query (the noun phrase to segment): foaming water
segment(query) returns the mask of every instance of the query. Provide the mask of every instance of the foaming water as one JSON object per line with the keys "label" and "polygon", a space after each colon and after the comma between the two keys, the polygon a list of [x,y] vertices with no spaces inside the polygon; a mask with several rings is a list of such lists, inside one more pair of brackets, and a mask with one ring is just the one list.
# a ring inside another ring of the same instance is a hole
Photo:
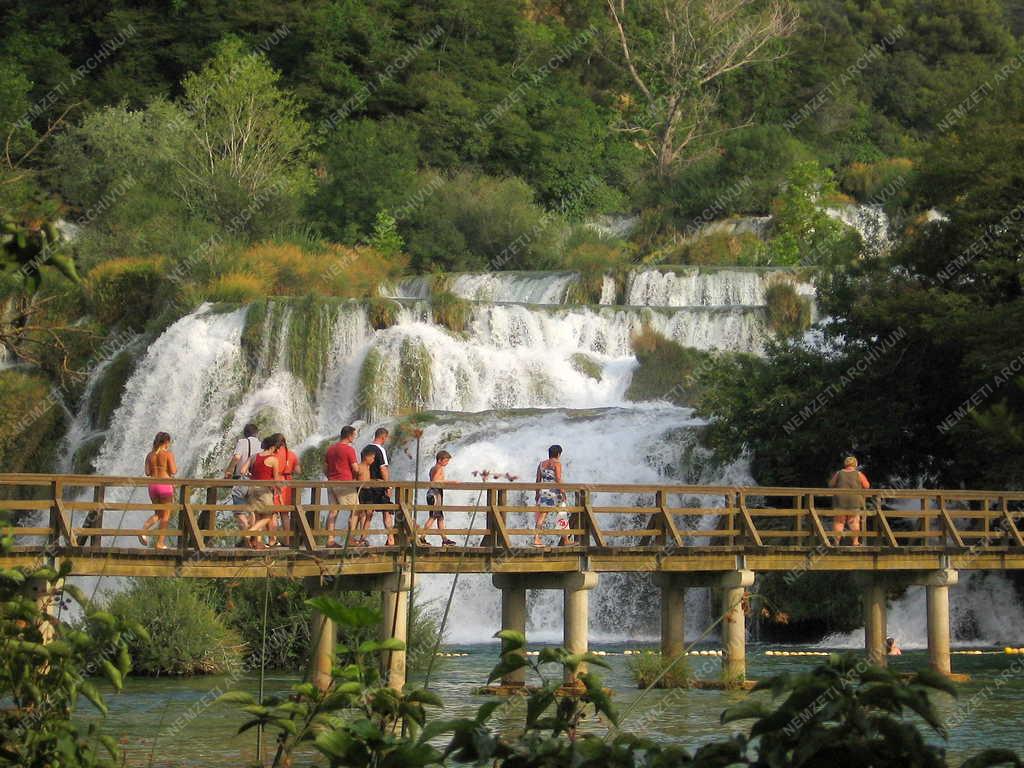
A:
{"label": "foaming water", "polygon": [[[949,588],[951,639],[959,646],[1019,646],[1024,638],[1024,611],[1009,580],[1000,572],[974,572],[960,570],[958,584]],[[887,614],[887,634],[895,638],[901,647],[914,649],[927,648],[927,615],[925,587],[911,585],[901,597],[890,605]],[[864,648],[864,629],[859,629],[849,633],[839,633],[827,636],[819,645],[831,648]]]}
{"label": "foaming water", "polygon": [[[722,484],[751,482],[745,463],[719,467],[693,440],[702,423],[687,409],[664,405],[642,405],[625,408],[438,415],[436,422],[426,426],[421,442],[420,477],[425,477],[436,451],[443,449],[454,455],[446,473],[451,480],[474,481],[473,471],[507,472],[525,481],[534,480],[537,463],[546,457],[549,444],[562,444],[565,482],[670,483]],[[650,575],[604,574],[591,597],[591,623],[594,639],[652,637],[657,632],[658,600]],[[452,642],[477,642],[498,630],[500,617],[500,592],[492,587],[489,574],[461,574],[447,625]],[[553,591],[531,591],[528,597],[529,610],[528,633],[538,640],[558,641],[562,631],[562,596]],[[422,598],[444,604],[454,576],[419,576]],[[694,634],[706,624],[706,595],[703,590],[691,590],[688,596],[688,622]],[[392,462],[396,476],[416,477],[412,445],[393,453]],[[651,504],[653,499],[620,494],[602,494],[596,501],[603,505]],[[453,528],[483,527],[485,521],[468,513],[446,514],[446,524]],[[446,498],[455,504],[474,504],[479,498],[479,491],[451,491]],[[512,514],[507,522],[510,528],[533,528],[532,515]],[[508,503],[515,505],[533,503],[529,493],[512,494]],[[703,501],[709,506],[717,503],[710,496]],[[529,545],[529,537],[516,541],[520,545]]]}
{"label": "foaming water", "polygon": [[761,306],[765,304],[767,287],[778,282],[792,282],[801,294],[813,297],[813,285],[795,280],[790,271],[759,268],[710,268],[689,267],[662,270],[650,269],[631,273],[627,285],[626,304],[668,307],[738,305]]}

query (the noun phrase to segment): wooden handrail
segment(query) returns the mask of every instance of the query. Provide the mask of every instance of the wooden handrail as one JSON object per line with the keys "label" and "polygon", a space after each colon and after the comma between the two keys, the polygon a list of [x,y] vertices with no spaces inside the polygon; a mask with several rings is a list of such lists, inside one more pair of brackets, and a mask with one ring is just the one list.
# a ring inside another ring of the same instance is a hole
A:
{"label": "wooden handrail", "polygon": [[[102,538],[114,539],[109,546],[125,548],[124,539],[136,535],[137,528],[105,528],[113,513],[147,513],[158,508],[177,513],[177,527],[166,535],[178,537],[177,553],[210,553],[244,531],[217,529],[217,515],[252,509],[251,505],[234,505],[224,498],[232,487],[289,487],[295,489],[292,503],[265,506],[258,512],[290,518],[289,529],[276,534],[289,548],[309,553],[327,551],[322,543],[345,532],[323,528],[322,512],[395,511],[397,523],[386,532],[396,534],[400,551],[425,534],[419,521],[431,508],[414,502],[415,492],[433,484],[408,481],[335,482],[320,480],[267,481],[188,478],[160,479],[176,489],[174,501],[155,505],[139,498],[137,490],[153,482],[152,478],[75,475],[0,474],[0,487],[33,489],[34,499],[0,499],[0,510],[29,513],[49,510],[49,528],[12,528],[17,545],[46,529],[49,547],[75,549],[86,544],[94,555],[103,553]],[[561,483],[573,505],[567,507],[572,548],[597,555],[615,551],[650,550],[652,545],[667,551],[695,546],[694,539],[705,539],[711,548],[766,552],[781,546],[812,548],[817,540],[831,551],[846,551],[853,533],[833,534],[830,528],[834,510],[817,502],[838,495],[834,489],[721,486]],[[976,490],[843,489],[842,495],[858,502],[861,517],[874,523],[862,533],[866,543],[876,549],[940,548],[948,552],[1024,548],[1024,538],[1017,524],[1024,509],[1024,492]],[[451,530],[482,537],[467,544],[475,550],[502,553],[529,546],[533,534],[556,537],[560,529],[533,530],[533,491],[547,484],[470,482],[441,485],[450,491],[487,491],[483,504],[443,504],[442,511],[455,515],[477,514],[483,528],[454,525]],[[325,488],[395,488],[394,503],[341,505],[323,497]],[[913,509],[884,509],[886,499],[911,500]],[[602,505],[602,493],[641,499],[633,506],[612,498]],[[700,519],[711,515],[720,517],[719,525],[710,527]],[[929,529],[929,520],[940,520],[939,530]],[[782,500],[780,507],[766,506],[771,499]],[[381,535],[383,528],[366,532]],[[309,503],[303,502],[308,487]]]}

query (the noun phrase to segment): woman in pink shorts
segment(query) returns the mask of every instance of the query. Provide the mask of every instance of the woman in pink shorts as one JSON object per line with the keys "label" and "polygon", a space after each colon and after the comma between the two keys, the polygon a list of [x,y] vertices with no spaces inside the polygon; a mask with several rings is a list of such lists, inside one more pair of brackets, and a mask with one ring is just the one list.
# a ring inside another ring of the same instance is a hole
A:
{"label": "woman in pink shorts", "polygon": [[[177,471],[175,457],[170,450],[171,436],[165,432],[158,432],[154,439],[152,451],[147,455],[145,462],[145,475],[156,480],[173,478]],[[150,500],[156,504],[172,503],[174,496],[174,486],[168,483],[154,482],[148,486]],[[143,530],[147,530],[159,523],[160,529],[167,529],[170,518],[171,509],[159,509],[143,524]],[[167,549],[163,542],[164,535],[157,535],[155,549]],[[143,534],[138,537],[143,546],[149,546],[149,537]]]}

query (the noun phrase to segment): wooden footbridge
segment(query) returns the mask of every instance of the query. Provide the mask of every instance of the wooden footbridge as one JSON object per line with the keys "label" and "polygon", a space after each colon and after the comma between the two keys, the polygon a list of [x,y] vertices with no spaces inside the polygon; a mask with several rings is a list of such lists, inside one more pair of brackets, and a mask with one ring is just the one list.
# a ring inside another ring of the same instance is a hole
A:
{"label": "wooden footbridge", "polygon": [[[449,484],[444,510],[455,546],[441,546],[437,530],[423,528],[432,507],[422,503],[427,483],[379,482],[361,485],[391,488],[391,504],[338,506],[327,491],[355,484],[301,481],[277,484],[293,488],[294,504],[257,507],[229,503],[231,487],[268,485],[255,481],[180,479],[165,481],[176,488],[173,502],[158,505],[148,501],[148,478],[21,474],[0,476],[0,514],[12,523],[5,531],[11,543],[0,555],[0,567],[70,559],[74,575],[232,578],[282,576],[308,579],[311,589],[328,582],[335,588],[373,590],[383,593],[390,635],[405,637],[404,604],[418,574],[488,573],[502,593],[502,626],[525,632],[527,589],[561,589],[565,597],[565,646],[579,652],[587,647],[588,594],[604,572],[651,572],[661,588],[662,650],[674,655],[683,649],[683,595],[688,587],[714,587],[722,594],[723,675],[730,681],[745,675],[744,622],[745,594],[759,572],[784,572],[789,581],[808,571],[855,571],[862,585],[868,656],[884,665],[886,589],[892,582],[925,585],[928,597],[928,635],[932,664],[942,672],[950,673],[948,587],[956,583],[958,571],[1024,569],[1024,493],[996,491],[867,490],[843,492],[842,507],[855,508],[863,531],[833,532],[834,518],[848,509],[832,510],[835,489],[660,485],[562,484],[569,505],[559,509],[569,527],[558,527],[553,513],[539,532],[533,525],[535,483],[474,483]],[[344,540],[347,517],[354,511],[392,512],[394,525],[365,531],[374,543],[364,547]],[[239,531],[232,515],[243,508],[281,523],[272,535],[278,546],[256,549],[240,546],[248,535],[262,547],[272,542],[266,531]],[[158,510],[169,513],[167,528],[143,530],[139,522]],[[164,535],[167,549],[140,546],[139,534]],[[390,680],[399,686],[404,682],[404,658],[393,660]],[[338,512],[339,531],[324,528],[326,513]],[[318,648],[322,668],[330,665],[330,648]],[[322,639],[325,619],[316,616]],[[457,495],[464,504],[447,503]],[[545,545],[532,544],[539,534]]]}

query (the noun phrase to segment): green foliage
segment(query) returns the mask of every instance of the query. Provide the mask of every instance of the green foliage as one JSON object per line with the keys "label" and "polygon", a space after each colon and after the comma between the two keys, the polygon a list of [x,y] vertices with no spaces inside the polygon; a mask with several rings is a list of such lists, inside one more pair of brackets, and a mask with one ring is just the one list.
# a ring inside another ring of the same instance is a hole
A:
{"label": "green foliage", "polygon": [[107,325],[123,324],[133,330],[141,332],[169,299],[168,290],[165,265],[159,260],[137,258],[112,259],[99,265],[88,274],[86,283],[97,317]]}
{"label": "green foliage", "polygon": [[[104,715],[108,705],[90,676],[103,676],[119,691],[132,667],[129,644],[146,635],[143,627],[92,607],[75,587],[63,583],[73,565],[66,559],[58,571],[46,566],[38,569],[14,568],[0,569],[0,674],[0,699],[6,703],[0,714],[0,767],[37,768],[59,765],[71,768],[107,768],[122,764],[122,757],[114,739],[101,735],[98,724],[80,725],[78,704],[83,697]],[[92,630],[89,635],[48,614],[42,609],[59,601],[80,605]],[[0,544],[0,550],[7,551],[12,543],[7,537]]]}
{"label": "green foliage", "polygon": [[[356,242],[374,231],[378,216],[387,211],[391,214],[414,199],[417,188],[417,158],[415,130],[402,118],[377,121],[366,119],[341,122],[328,138],[324,153],[324,170],[326,177],[309,204],[311,213],[326,235],[347,242]],[[388,243],[395,243],[393,234]]]}
{"label": "green foliage", "polygon": [[653,400],[666,400],[675,404],[692,406],[701,400],[706,383],[700,375],[710,364],[712,357],[709,353],[686,347],[663,336],[646,324],[632,339],[633,350],[638,362],[625,395],[628,400],[638,401]]}
{"label": "green foliage", "polygon": [[[765,635],[780,639],[820,639],[830,634],[850,632],[863,627],[864,621],[861,602],[850,597],[858,594],[860,589],[853,574],[838,572],[824,573],[808,571],[804,572],[758,574],[758,590],[766,604],[772,606],[776,617],[783,616],[785,622],[762,623],[761,632]],[[793,518],[776,518],[791,530]],[[766,518],[759,518],[759,526]]]}
{"label": "green foliage", "polygon": [[[178,578],[141,578],[132,581],[128,588],[111,596],[104,607],[110,614],[131,625],[143,627],[147,632],[130,639],[129,646],[136,673],[148,675],[222,674],[240,666],[245,648],[236,632],[227,627],[223,619],[211,608],[205,587],[195,580]],[[90,621],[88,630],[94,634],[97,630],[95,621]]]}
{"label": "green foliage", "polygon": [[52,400],[52,387],[46,379],[38,374],[16,369],[0,371],[0,412],[3,426],[0,430],[0,464],[9,472],[52,472],[66,424],[64,413],[60,405]]}
{"label": "green foliage", "polygon": [[395,218],[385,211],[379,211],[375,218],[373,230],[368,240],[369,245],[382,253],[393,254],[401,252],[404,246],[404,242],[398,232]]}
{"label": "green foliage", "polygon": [[472,316],[472,308],[468,301],[449,291],[436,291],[431,294],[431,309],[434,323],[442,326],[455,333],[461,333],[465,331]]}
{"label": "green foliage", "polygon": [[789,173],[784,191],[773,205],[772,236],[763,249],[762,262],[768,264],[795,265],[816,254],[813,263],[830,260],[844,245],[844,226],[830,217],[824,212],[824,205],[836,192],[831,172],[812,162],[796,163]]}
{"label": "green foliage", "polygon": [[567,301],[571,303],[596,305],[601,301],[605,276],[610,277],[616,282],[616,299],[622,296],[628,268],[632,266],[629,253],[622,243],[605,241],[595,233],[587,229],[577,228],[568,242],[563,267],[577,272],[577,278],[568,288]]}
{"label": "green foliage", "polygon": [[228,36],[215,47],[215,56],[198,71],[187,76],[182,83],[184,108],[191,119],[185,124],[192,150],[183,156],[186,177],[192,184],[184,187],[185,202],[192,210],[219,222],[227,223],[259,201],[271,198],[277,201],[297,200],[310,189],[312,176],[306,160],[310,128],[302,116],[303,107],[295,97],[278,86],[280,74],[272,68],[264,55],[248,50],[240,39]]}
{"label": "green foliage", "polygon": [[[904,713],[920,717],[931,731],[945,737],[945,731],[931,697],[935,691],[956,697],[956,690],[947,678],[931,670],[922,670],[905,683],[897,673],[870,665],[852,655],[832,656],[828,663],[802,674],[786,673],[758,683],[754,690],[770,690],[774,698],[784,698],[774,711],[756,700],[748,700],[722,712],[722,724],[755,718],[750,734],[757,738],[758,765],[782,768],[797,762],[808,765],[827,764],[855,754],[867,764],[879,766],[915,766],[937,768],[947,765],[942,747],[927,743],[917,726],[906,718]],[[1008,759],[1004,757],[992,764],[1004,764]]]}
{"label": "green foliage", "polygon": [[750,233],[735,235],[716,232],[697,236],[682,246],[677,255],[670,257],[673,262],[702,266],[712,266],[731,265],[752,266],[758,264],[764,244],[757,235]]}
{"label": "green foliage", "polygon": [[871,163],[853,162],[843,170],[840,185],[843,191],[852,195],[860,201],[876,201],[883,197],[891,198],[894,194],[891,190],[902,189],[913,170],[913,161],[908,158],[889,158]]}
{"label": "green foliage", "polygon": [[644,689],[653,686],[657,688],[689,688],[693,685],[694,676],[685,655],[666,658],[659,652],[646,651],[641,654],[630,659],[627,665],[629,671],[639,688]]}
{"label": "green foliage", "polygon": [[806,331],[811,325],[811,311],[810,300],[806,297],[799,294],[793,284],[789,282],[775,282],[767,288],[765,294],[765,300],[768,316],[768,326],[779,336],[785,338],[797,336]]}
{"label": "green foliage", "polygon": [[416,271],[456,271],[530,269],[547,269],[557,266],[566,229],[562,216],[548,212],[535,203],[533,192],[525,182],[516,178],[494,178],[466,171],[438,184],[427,182],[426,188],[435,188],[400,226]]}

